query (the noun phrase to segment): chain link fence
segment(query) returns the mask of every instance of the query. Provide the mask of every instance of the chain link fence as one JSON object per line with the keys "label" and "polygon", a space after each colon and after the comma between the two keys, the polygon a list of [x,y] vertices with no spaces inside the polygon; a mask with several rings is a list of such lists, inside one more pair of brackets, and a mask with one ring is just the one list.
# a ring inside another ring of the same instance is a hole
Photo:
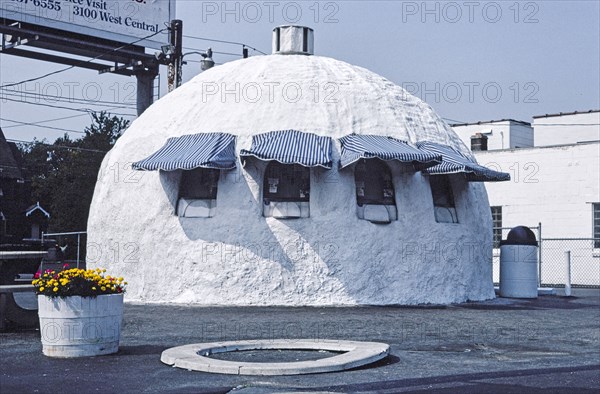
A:
{"label": "chain link fence", "polygon": [[[565,252],[570,251],[571,286],[583,288],[600,288],[600,239],[588,238],[542,238],[541,225],[531,227],[539,242],[539,286],[544,287],[564,287],[567,279],[567,264]],[[493,261],[493,281],[495,285],[499,285],[500,257],[500,250],[499,241],[507,238],[508,232],[513,228],[503,227],[493,228],[494,238]]]}
{"label": "chain link fence", "polygon": [[567,278],[567,260],[565,256],[565,252],[570,251],[571,287],[596,288],[600,288],[600,248],[594,246],[600,246],[600,239],[586,238],[553,238],[551,239],[542,239],[542,259],[540,280],[541,286],[550,287],[563,287]]}
{"label": "chain link fence", "polygon": [[87,239],[87,233],[84,231],[79,231],[77,232],[44,233],[42,233],[42,240],[47,239],[53,239],[61,249],[64,257],[63,262],[68,264],[73,267],[85,268]]}

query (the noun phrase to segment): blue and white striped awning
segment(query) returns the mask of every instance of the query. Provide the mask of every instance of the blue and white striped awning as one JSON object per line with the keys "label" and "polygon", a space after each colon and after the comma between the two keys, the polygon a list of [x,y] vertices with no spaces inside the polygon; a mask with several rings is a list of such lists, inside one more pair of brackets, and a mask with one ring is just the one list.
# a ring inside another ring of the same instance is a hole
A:
{"label": "blue and white striped awning", "polygon": [[340,168],[343,168],[363,158],[378,158],[384,160],[397,160],[404,163],[408,163],[412,164],[419,169],[430,167],[442,163],[441,155],[437,154],[432,154],[421,151],[409,145],[405,142],[392,137],[376,135],[364,135],[350,134],[339,139],[341,146],[341,153]]}
{"label": "blue and white striped awning", "polygon": [[430,142],[418,142],[416,147],[425,152],[441,155],[443,160],[441,164],[425,169],[424,172],[431,174],[441,174],[464,173],[467,180],[477,182],[485,182],[506,181],[510,180],[510,174],[495,171],[480,165],[464,155],[450,147]]}
{"label": "blue and white striped awning", "polygon": [[199,133],[169,138],[163,147],[145,159],[132,164],[133,170],[161,170],[170,171],[179,169],[186,170],[191,170],[199,167],[217,169],[231,169],[236,168],[235,143],[235,136],[225,133]]}
{"label": "blue and white striped awning", "polygon": [[273,131],[253,136],[250,150],[242,150],[239,156],[244,157],[252,156],[262,160],[269,161],[274,160],[286,164],[299,164],[306,167],[311,167],[320,166],[329,169],[332,167],[332,158],[331,156],[332,144],[331,138],[294,130],[283,130],[281,131]]}

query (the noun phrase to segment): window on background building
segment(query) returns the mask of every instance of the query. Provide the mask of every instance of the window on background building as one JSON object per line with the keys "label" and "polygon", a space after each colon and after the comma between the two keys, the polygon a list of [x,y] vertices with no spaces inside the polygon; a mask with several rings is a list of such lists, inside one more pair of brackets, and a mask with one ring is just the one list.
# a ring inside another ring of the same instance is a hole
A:
{"label": "window on background building", "polygon": [[263,214],[265,217],[288,218],[294,218],[309,217],[310,183],[310,168],[297,164],[283,164],[272,160],[267,166],[264,177],[263,188]]}
{"label": "window on background building", "polygon": [[442,223],[458,223],[457,213],[456,212],[453,192],[450,181],[449,176],[445,175],[431,175],[429,178],[433,200],[435,217],[436,221]]}
{"label": "window on background building", "polygon": [[218,169],[198,168],[196,169],[183,171],[180,183],[177,213],[179,217],[213,217],[215,213],[218,183],[220,172]]}
{"label": "window on background building", "polygon": [[385,162],[379,159],[363,159],[357,163],[354,170],[356,191],[357,207],[357,216],[361,219],[367,220],[376,223],[389,223],[397,219],[397,211],[395,199],[395,194],[391,170]]}
{"label": "window on background building", "polygon": [[592,204],[593,208],[593,232],[594,244],[594,248],[600,248],[600,203],[594,203]]}
{"label": "window on background building", "polygon": [[500,248],[500,242],[502,239],[502,206],[491,206],[491,210],[493,225],[493,248]]}

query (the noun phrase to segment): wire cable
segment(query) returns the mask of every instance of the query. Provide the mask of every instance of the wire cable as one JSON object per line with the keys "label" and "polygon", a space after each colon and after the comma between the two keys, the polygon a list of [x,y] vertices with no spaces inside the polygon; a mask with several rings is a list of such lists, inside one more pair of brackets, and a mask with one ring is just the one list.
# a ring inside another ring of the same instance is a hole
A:
{"label": "wire cable", "polygon": [[86,148],[72,147],[61,145],[57,145],[46,143],[39,141],[29,141],[10,139],[5,139],[9,142],[19,143],[31,145],[39,144],[56,148],[60,148],[74,150],[91,152],[102,153],[106,153],[109,151],[105,151],[99,150]]}
{"label": "wire cable", "polygon": [[97,105],[114,104],[121,104],[123,109],[128,106],[135,107],[136,103],[131,103],[112,101],[94,100],[79,98],[51,95],[41,93],[37,93],[5,89],[0,89],[0,101],[5,96],[14,97],[25,96],[36,99],[41,98],[52,99],[58,102],[63,102],[85,104]]}
{"label": "wire cable", "polygon": [[[228,52],[224,52],[212,50],[213,54],[218,54],[232,56],[241,57],[244,55],[243,54]],[[201,49],[190,47],[181,47],[184,49],[194,51],[202,52],[206,53],[207,50],[205,49]]]}
{"label": "wire cable", "polygon": [[600,126],[600,123],[572,123],[568,124],[566,123],[564,124],[559,123],[555,124],[535,124],[531,127],[548,126]]}
{"label": "wire cable", "polygon": [[266,53],[244,43],[231,41],[221,40],[202,37],[199,37],[187,35],[183,35],[184,38],[188,38],[193,39],[206,41],[223,43],[227,44],[238,45],[251,49],[264,55],[268,55]]}
{"label": "wire cable", "polygon": [[[5,100],[33,105],[37,105],[51,108],[62,109],[80,112],[91,113],[96,112],[100,112],[103,110],[95,110],[88,108],[76,108],[61,106],[42,103],[37,103],[28,101],[13,99],[5,97],[4,100]],[[138,116],[133,114],[117,113],[111,113],[111,115],[124,116],[130,116],[135,117]],[[125,108],[121,106],[116,106],[114,107],[110,107],[103,109],[105,110]]]}
{"label": "wire cable", "polygon": [[76,130],[60,128],[50,126],[46,126],[33,123],[23,122],[10,119],[8,119],[0,117],[0,121],[4,121],[9,122],[16,123],[20,126],[31,126],[52,130],[63,131],[73,133],[85,134],[85,132]]}
{"label": "wire cable", "polygon": [[460,123],[462,124],[465,123],[457,120],[446,118],[441,118],[446,121],[456,123]]}
{"label": "wire cable", "polygon": [[[85,116],[89,114],[86,113],[85,114],[81,114],[68,116],[52,119],[45,120],[41,121],[31,122],[30,125],[34,125],[52,122],[62,120]],[[18,125],[13,125],[3,126],[3,129],[6,129],[16,127],[23,127],[23,125],[16,124]]]}

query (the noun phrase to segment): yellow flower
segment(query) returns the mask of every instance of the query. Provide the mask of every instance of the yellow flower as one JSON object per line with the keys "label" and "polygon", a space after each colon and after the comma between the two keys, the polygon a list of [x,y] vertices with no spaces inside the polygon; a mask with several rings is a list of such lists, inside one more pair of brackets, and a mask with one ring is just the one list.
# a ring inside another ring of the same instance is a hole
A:
{"label": "yellow flower", "polygon": [[39,291],[42,292],[46,289],[42,286],[42,287],[39,288]]}
{"label": "yellow flower", "polygon": [[101,289],[103,291],[107,290],[106,289],[106,287],[102,286]]}
{"label": "yellow flower", "polygon": [[58,292],[59,288],[58,287],[54,287],[53,290],[54,292]]}
{"label": "yellow flower", "polygon": [[97,290],[96,287],[92,287],[92,290],[96,291]]}

